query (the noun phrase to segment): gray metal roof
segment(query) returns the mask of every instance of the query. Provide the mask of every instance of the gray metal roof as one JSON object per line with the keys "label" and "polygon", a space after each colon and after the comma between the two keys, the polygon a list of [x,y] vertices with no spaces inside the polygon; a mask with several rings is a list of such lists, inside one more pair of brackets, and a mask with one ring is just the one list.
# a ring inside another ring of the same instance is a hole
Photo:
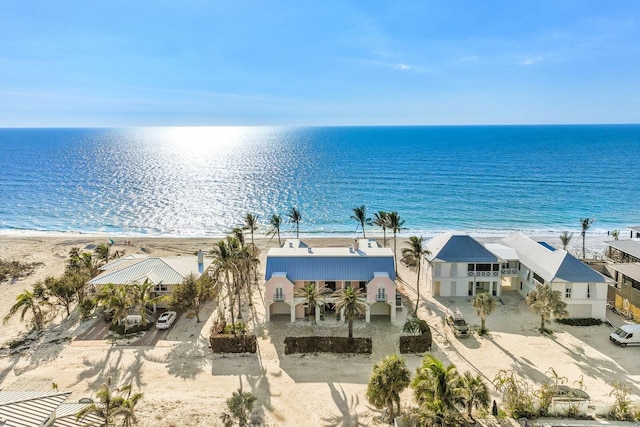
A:
{"label": "gray metal roof", "polygon": [[636,280],[640,281],[640,263],[622,263],[620,264],[609,264],[610,267],[626,276]]}
{"label": "gray metal roof", "polygon": [[[93,285],[118,284],[130,284],[137,281],[142,281],[148,279],[155,284],[163,283],[168,285],[182,283],[187,276],[192,272],[198,278],[201,274],[198,268],[197,257],[193,256],[165,258],[151,257],[141,259],[132,259],[126,260],[111,268],[89,281],[88,284]],[[208,264],[205,263],[204,268],[206,270]]]}
{"label": "gray metal roof", "polygon": [[632,256],[636,258],[640,258],[640,241],[635,239],[627,239],[623,240],[606,241],[607,245],[619,250]]}
{"label": "gray metal roof", "polygon": [[447,232],[436,236],[424,244],[426,248],[432,253],[426,257],[429,261],[452,262],[487,263],[493,263],[498,262],[498,257],[469,235],[453,235]]}
{"label": "gray metal roof", "polygon": [[348,257],[332,256],[319,256],[315,257],[305,256],[267,256],[265,279],[269,280],[274,273],[286,273],[287,278],[291,281],[370,281],[376,272],[384,272],[393,280],[395,280],[394,260],[393,256],[376,257],[364,256],[352,256]]}
{"label": "gray metal roof", "polygon": [[635,232],[636,232],[640,233],[640,226],[631,226],[633,227],[628,227],[629,229],[634,231]]}
{"label": "gray metal roof", "polygon": [[52,427],[102,427],[104,420],[93,414],[89,414],[80,420],[76,420],[76,414],[82,409],[88,405],[84,403],[63,403],[56,411],[56,420]]}
{"label": "gray metal roof", "polygon": [[518,254],[519,260],[529,268],[539,275],[547,282],[551,282],[555,280],[559,280],[576,283],[596,283],[609,282],[606,278],[562,249],[551,250],[519,232],[502,240],[502,243],[515,249]]}
{"label": "gray metal roof", "polygon": [[72,393],[68,392],[0,392],[2,404],[0,404],[0,426],[5,427],[37,427],[42,426],[47,422],[57,409],[68,397]]}

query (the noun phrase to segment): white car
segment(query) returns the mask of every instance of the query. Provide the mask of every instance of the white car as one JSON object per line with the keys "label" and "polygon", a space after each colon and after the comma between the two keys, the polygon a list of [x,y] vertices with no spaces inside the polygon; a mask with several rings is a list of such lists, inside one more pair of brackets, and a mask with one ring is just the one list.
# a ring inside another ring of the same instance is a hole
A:
{"label": "white car", "polygon": [[156,328],[159,329],[169,329],[177,318],[177,313],[174,311],[168,311],[161,314],[156,323]]}

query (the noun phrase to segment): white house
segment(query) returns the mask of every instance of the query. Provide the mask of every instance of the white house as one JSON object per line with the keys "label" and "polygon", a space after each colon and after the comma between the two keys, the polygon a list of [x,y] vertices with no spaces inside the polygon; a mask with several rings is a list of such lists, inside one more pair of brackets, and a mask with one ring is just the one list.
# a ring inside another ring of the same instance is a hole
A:
{"label": "white house", "polygon": [[[363,294],[362,300],[366,305],[366,321],[369,322],[372,315],[388,316],[392,322],[396,317],[396,294],[394,258],[391,248],[382,248],[374,240],[356,239],[351,247],[310,247],[298,239],[288,239],[282,247],[270,249],[267,255],[265,279],[265,297],[267,322],[274,315],[288,315],[292,323],[306,316],[308,308],[304,306],[304,298],[295,296],[295,291],[310,283],[320,288],[326,287],[334,291],[349,287],[360,288]],[[328,295],[325,307],[317,307],[315,311],[316,319],[320,319],[322,309],[329,313],[333,306],[334,298]]]}
{"label": "white house", "polygon": [[607,292],[609,279],[594,270],[564,250],[555,248],[543,242],[537,242],[522,234],[518,233],[504,239],[500,242],[503,246],[486,244],[486,246],[498,253],[506,247],[514,250],[518,260],[508,259],[512,266],[518,261],[519,265],[517,274],[503,277],[504,286],[509,286],[525,296],[538,285],[549,284],[553,289],[561,292],[564,301],[567,305],[567,309],[570,318],[593,318],[605,320],[606,315]]}
{"label": "white house", "polygon": [[426,271],[428,286],[434,296],[473,296],[480,292],[488,292],[495,296],[499,296],[503,290],[515,290],[525,296],[539,284],[550,284],[552,289],[560,291],[567,306],[569,317],[605,319],[607,298],[608,279],[562,249],[556,249],[543,242],[537,242],[522,234],[518,233],[494,243],[483,244],[468,235],[454,235],[450,233],[443,233],[428,241],[424,246],[432,253],[425,257],[428,261]]}
{"label": "white house", "polygon": [[501,294],[501,266],[504,262],[480,243],[467,234],[453,234],[446,232],[434,237],[425,243],[425,248],[431,253],[425,257],[428,262],[426,266],[427,287],[431,290],[433,296],[472,296],[482,292],[488,292],[497,297]]}

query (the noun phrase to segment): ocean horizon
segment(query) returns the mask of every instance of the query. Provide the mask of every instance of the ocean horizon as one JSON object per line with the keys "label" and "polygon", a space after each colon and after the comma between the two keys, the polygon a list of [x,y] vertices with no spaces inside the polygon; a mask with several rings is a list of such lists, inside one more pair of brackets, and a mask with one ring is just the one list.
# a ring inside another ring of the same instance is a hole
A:
{"label": "ocean horizon", "polygon": [[[302,212],[301,235],[308,237],[351,237],[360,233],[351,217],[353,208],[364,204],[370,217],[377,211],[398,211],[407,229],[402,235],[432,235],[442,231],[457,231],[480,235],[504,235],[517,231],[533,235],[551,235],[566,231],[580,232],[580,217],[595,218],[591,233],[605,233],[640,224],[640,182],[634,156],[640,146],[640,125],[490,125],[484,126],[351,126],[329,127],[177,127],[155,128],[0,128],[0,234],[59,233],[100,234],[117,236],[217,237],[242,224],[245,213],[254,212],[264,224],[274,212],[284,216],[283,237],[295,234],[285,217],[289,208],[295,206]],[[367,232],[379,237],[380,229],[368,227]],[[266,224],[257,233],[266,233]]]}

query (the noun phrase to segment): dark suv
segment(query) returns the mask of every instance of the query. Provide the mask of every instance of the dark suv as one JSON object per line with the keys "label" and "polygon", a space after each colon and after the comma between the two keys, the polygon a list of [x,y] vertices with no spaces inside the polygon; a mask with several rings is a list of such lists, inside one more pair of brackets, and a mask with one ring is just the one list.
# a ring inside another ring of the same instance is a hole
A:
{"label": "dark suv", "polygon": [[454,310],[456,311],[448,310],[446,317],[446,322],[452,329],[456,337],[467,337],[471,334],[468,326],[462,315],[458,309]]}

